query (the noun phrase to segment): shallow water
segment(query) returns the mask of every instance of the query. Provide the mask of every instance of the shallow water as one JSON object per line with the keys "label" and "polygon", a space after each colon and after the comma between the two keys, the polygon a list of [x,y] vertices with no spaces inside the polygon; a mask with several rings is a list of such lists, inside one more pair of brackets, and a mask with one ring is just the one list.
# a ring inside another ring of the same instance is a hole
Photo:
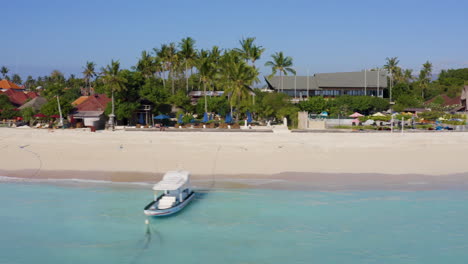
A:
{"label": "shallow water", "polygon": [[196,199],[179,214],[168,218],[151,218],[149,235],[142,210],[153,194],[148,190],[112,185],[95,187],[63,186],[23,183],[1,183],[0,188],[0,199],[2,203],[0,214],[0,263],[159,263],[169,261],[173,263],[468,263],[468,193],[461,191],[431,191],[409,192],[377,191],[330,192],[313,192],[254,190],[221,190],[199,193]]}

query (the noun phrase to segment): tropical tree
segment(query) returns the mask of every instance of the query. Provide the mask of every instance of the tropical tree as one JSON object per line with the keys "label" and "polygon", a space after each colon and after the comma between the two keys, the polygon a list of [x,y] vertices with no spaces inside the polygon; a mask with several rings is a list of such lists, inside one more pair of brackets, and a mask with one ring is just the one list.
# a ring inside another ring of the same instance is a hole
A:
{"label": "tropical tree", "polygon": [[387,57],[386,60],[386,64],[384,65],[384,69],[386,69],[391,75],[395,74],[398,70],[398,64],[399,62],[398,57],[390,57],[392,58]]}
{"label": "tropical tree", "polygon": [[109,123],[114,130],[115,105],[114,96],[114,92],[120,92],[126,89],[125,85],[128,81],[119,73],[121,72],[120,67],[120,62],[112,60],[110,65],[108,65],[104,68],[101,69],[102,80],[104,84],[106,89],[111,93],[112,106],[111,110],[112,110],[109,121]]}
{"label": "tropical tree", "polygon": [[277,52],[271,56],[273,60],[271,61],[267,61],[264,66],[270,67],[272,68],[272,72],[271,76],[275,75],[278,71],[281,79],[281,90],[283,90],[283,74],[287,76],[288,72],[295,75],[296,71],[292,68],[293,64],[293,60],[292,58],[288,56],[284,56],[283,52]]}
{"label": "tropical tree", "polygon": [[176,94],[175,93],[174,73],[177,68],[178,64],[178,51],[175,43],[170,43],[167,49],[167,51],[165,55],[166,56],[166,60],[168,64],[169,76],[171,80],[171,88],[172,94]]}
{"label": "tropical tree", "polygon": [[216,72],[216,68],[214,63],[213,62],[209,52],[204,50],[201,50],[198,56],[198,58],[196,62],[196,67],[197,67],[200,80],[203,84],[204,95],[205,105],[205,112],[209,111],[208,110],[207,101],[207,85],[211,83],[213,80]]}
{"label": "tropical tree", "polygon": [[421,96],[424,100],[425,92],[428,87],[432,77],[432,65],[429,61],[425,61],[427,62],[423,64],[423,69],[421,69],[418,80],[419,82],[419,86],[421,90]]}
{"label": "tropical tree", "polygon": [[0,70],[1,75],[2,73],[3,79],[6,79],[7,75],[9,71],[9,70],[6,66],[2,66]]}
{"label": "tropical tree", "polygon": [[406,83],[410,83],[413,79],[412,72],[414,71],[411,69],[405,69],[403,73],[404,80]]}
{"label": "tropical tree", "polygon": [[20,76],[18,74],[14,74],[12,77],[12,82],[18,84],[22,84],[22,80]]}
{"label": "tropical tree", "polygon": [[156,56],[155,61],[157,72],[158,70],[163,81],[163,86],[165,89],[166,85],[165,78],[166,80],[165,73],[169,68],[169,64],[167,59],[168,49],[168,45],[164,44],[162,44],[160,48],[154,48],[153,50]]}
{"label": "tropical tree", "polygon": [[180,41],[179,45],[180,50],[179,52],[180,56],[179,57],[183,59],[183,63],[185,64],[185,70],[184,74],[186,81],[186,91],[188,92],[189,88],[189,84],[188,79],[189,79],[188,72],[189,67],[192,70],[193,65],[197,55],[196,53],[195,46],[195,40],[190,37],[185,38]]}
{"label": "tropical tree", "polygon": [[84,80],[86,85],[87,92],[86,90],[86,95],[90,95],[91,93],[91,80],[98,75],[97,74],[95,71],[95,66],[97,65],[93,62],[86,62],[86,66],[84,67],[84,71],[82,72],[84,76]]}
{"label": "tropical tree", "polygon": [[145,78],[148,78],[154,75],[155,71],[156,71],[155,62],[154,58],[146,51],[142,51],[141,56],[141,57],[137,63],[136,68],[136,70],[142,73]]}
{"label": "tropical tree", "polygon": [[248,65],[245,61],[241,60],[236,60],[235,56],[231,55],[226,55],[228,56],[223,66],[225,78],[227,79],[228,86],[225,91],[230,94],[229,100],[232,110],[232,106],[238,107],[242,102],[247,100],[251,95],[251,89],[250,87],[253,83],[258,81],[258,77],[259,73],[255,67]]}
{"label": "tropical tree", "polygon": [[248,37],[250,38],[243,39],[239,41],[241,48],[238,48],[234,49],[236,52],[240,53],[244,60],[245,59],[247,63],[248,61],[252,62],[252,65],[255,66],[255,61],[259,59],[261,55],[265,50],[262,46],[258,46],[254,45],[255,38],[253,37]]}

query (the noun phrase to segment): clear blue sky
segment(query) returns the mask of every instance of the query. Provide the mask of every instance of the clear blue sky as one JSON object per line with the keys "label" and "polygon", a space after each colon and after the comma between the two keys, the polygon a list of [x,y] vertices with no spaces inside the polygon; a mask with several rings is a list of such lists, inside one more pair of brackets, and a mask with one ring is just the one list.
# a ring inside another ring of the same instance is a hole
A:
{"label": "clear blue sky", "polygon": [[258,44],[267,49],[259,63],[263,74],[269,74],[269,70],[263,66],[273,52],[282,51],[293,59],[299,74],[324,72],[353,71],[382,66],[386,57],[398,56],[402,67],[418,70],[427,59],[433,63],[436,72],[442,69],[468,67],[468,1],[411,1],[316,1],[237,0],[175,1],[117,1],[16,0],[1,2],[1,20],[3,36],[0,42],[0,65],[6,65],[14,73],[18,73],[23,77],[49,74],[55,68],[67,74],[74,73],[79,76],[86,61],[94,61],[100,67],[118,58],[126,69],[135,64],[142,50],[149,50],[163,43],[176,42],[185,37],[189,36],[195,39],[197,48],[209,48],[215,44],[223,48],[235,48],[242,37],[256,36]]}

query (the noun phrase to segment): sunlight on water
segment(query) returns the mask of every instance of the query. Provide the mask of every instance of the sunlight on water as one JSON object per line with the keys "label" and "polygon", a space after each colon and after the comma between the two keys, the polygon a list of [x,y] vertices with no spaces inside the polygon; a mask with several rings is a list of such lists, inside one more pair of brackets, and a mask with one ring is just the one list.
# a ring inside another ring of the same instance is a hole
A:
{"label": "sunlight on water", "polygon": [[153,195],[150,190],[127,188],[121,186],[79,187],[61,187],[41,184],[1,183],[0,188],[2,207],[0,213],[0,263],[159,263],[167,261],[174,263],[468,263],[468,193],[460,191],[395,192],[385,191],[341,192],[304,192],[260,190],[222,190],[198,193],[196,199],[178,215],[167,218],[151,218],[149,226],[145,224],[145,218],[142,209]]}

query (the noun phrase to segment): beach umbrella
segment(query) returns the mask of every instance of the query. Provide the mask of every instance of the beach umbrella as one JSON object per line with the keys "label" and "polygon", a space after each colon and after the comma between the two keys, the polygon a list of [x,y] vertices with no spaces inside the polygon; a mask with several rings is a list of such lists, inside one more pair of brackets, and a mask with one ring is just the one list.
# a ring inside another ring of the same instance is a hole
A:
{"label": "beach umbrella", "polygon": [[371,116],[377,117],[381,117],[386,116],[380,112],[378,112],[374,114]]}
{"label": "beach umbrella", "polygon": [[354,113],[348,117],[356,118],[364,116],[363,115],[357,112]]}
{"label": "beach umbrella", "polygon": [[183,122],[182,117],[183,119],[183,114],[179,114],[178,120],[177,123],[179,124],[183,124]]}
{"label": "beach umbrella", "polygon": [[49,117],[54,118],[60,118],[60,116],[58,115],[52,115]]}
{"label": "beach umbrella", "polygon": [[157,120],[170,119],[170,116],[165,115],[161,114],[161,115],[156,116],[153,118]]}
{"label": "beach umbrella", "polygon": [[208,116],[208,115],[205,111],[202,121],[202,123],[207,123],[209,119]]}
{"label": "beach umbrella", "polygon": [[232,123],[232,120],[231,113],[229,113],[226,115],[225,122],[226,123]]}
{"label": "beach umbrella", "polygon": [[320,115],[320,116],[324,117],[328,117],[329,113],[328,115],[328,112],[324,111],[322,111]]}
{"label": "beach umbrella", "polygon": [[39,118],[43,118],[47,117],[47,116],[41,113],[37,113],[39,114],[34,115],[34,117]]}
{"label": "beach umbrella", "polygon": [[246,113],[247,119],[247,123],[251,123],[253,119],[252,120],[252,116],[250,112],[251,111],[247,111]]}

